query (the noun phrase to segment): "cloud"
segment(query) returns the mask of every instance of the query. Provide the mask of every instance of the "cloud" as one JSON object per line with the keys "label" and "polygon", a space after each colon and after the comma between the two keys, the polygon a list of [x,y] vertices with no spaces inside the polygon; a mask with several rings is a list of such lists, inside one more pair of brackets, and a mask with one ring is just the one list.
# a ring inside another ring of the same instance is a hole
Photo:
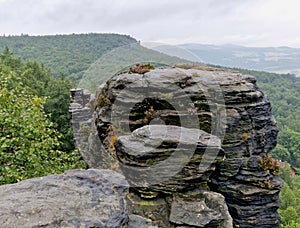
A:
{"label": "cloud", "polygon": [[146,0],[75,0],[0,0],[0,32],[8,34],[47,34],[70,33],[105,32],[128,34],[145,41],[155,41],[176,43],[191,42],[214,43],[233,43],[253,46],[264,45],[289,45],[300,46],[300,17],[298,11],[300,4],[297,0],[226,0],[184,0],[154,0],[150,1]]}

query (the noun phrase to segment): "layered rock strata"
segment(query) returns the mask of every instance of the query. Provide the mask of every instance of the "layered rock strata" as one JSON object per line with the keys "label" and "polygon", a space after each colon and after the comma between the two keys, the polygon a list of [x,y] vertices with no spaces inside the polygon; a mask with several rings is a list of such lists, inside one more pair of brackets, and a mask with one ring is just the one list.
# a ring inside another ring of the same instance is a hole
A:
{"label": "layered rock strata", "polygon": [[[118,159],[120,160],[121,169],[132,187],[133,186],[145,197],[151,198],[151,195],[156,195],[160,193],[172,194],[178,192],[184,192],[202,187],[206,187],[210,176],[215,168],[217,163],[220,163],[224,158],[224,154],[221,148],[221,143],[220,139],[201,130],[184,128],[172,125],[147,125],[137,129],[129,136],[120,136],[115,145]],[[214,162],[208,166],[201,162],[204,154]]]}
{"label": "layered rock strata", "polygon": [[[144,133],[147,129],[146,125],[154,125],[161,129],[180,127],[184,129],[200,129],[208,134],[221,140],[221,148],[213,160],[210,156],[200,157],[201,152],[197,151],[197,140],[190,152],[197,157],[193,164],[193,156],[186,166],[202,163],[207,163],[207,178],[195,178],[197,171],[189,169],[192,184],[198,182],[198,186],[209,186],[210,191],[221,193],[224,197],[235,226],[244,227],[279,227],[279,217],[277,211],[279,204],[279,193],[282,183],[281,179],[277,176],[278,168],[276,162],[266,154],[276,146],[277,128],[271,114],[271,106],[269,100],[257,86],[255,78],[251,76],[232,71],[208,68],[184,69],[167,67],[155,69],[143,74],[127,73],[115,76],[108,81],[98,92],[96,100],[96,123],[98,134],[107,154],[120,162],[121,169],[125,167],[133,170],[138,167],[150,168],[166,159],[170,158],[175,151],[185,151],[178,146],[175,136],[173,141],[166,137],[166,142],[159,139],[159,134],[153,137]],[[172,186],[182,194],[186,194],[190,189],[183,187],[188,175],[183,175],[185,165],[183,169],[167,180],[160,183],[149,184],[147,178],[136,177],[128,175],[130,183],[135,190],[140,193],[139,197],[148,197],[146,191],[160,192],[157,197],[169,197],[173,195]],[[165,174],[171,169],[171,165],[167,163]],[[152,148],[152,153],[145,152],[148,146]],[[185,185],[194,188],[197,184]],[[218,159],[224,155],[224,160]],[[171,219],[170,224],[176,223]]]}
{"label": "layered rock strata", "polygon": [[102,169],[111,169],[115,161],[110,155],[106,153],[102,153],[103,147],[98,135],[95,124],[94,110],[95,106],[95,97],[96,96],[85,90],[80,88],[70,90],[71,96],[70,95],[71,104],[70,102],[69,112],[71,116],[71,120],[73,131],[74,138],[74,142],[76,146],[79,150],[83,158],[89,167],[93,168]]}

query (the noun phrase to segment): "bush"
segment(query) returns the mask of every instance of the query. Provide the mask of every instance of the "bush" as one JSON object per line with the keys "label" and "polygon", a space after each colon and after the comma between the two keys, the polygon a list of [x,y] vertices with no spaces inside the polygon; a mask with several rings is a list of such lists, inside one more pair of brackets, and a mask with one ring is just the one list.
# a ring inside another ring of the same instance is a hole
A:
{"label": "bush", "polygon": [[75,152],[69,153],[65,153],[59,150],[59,137],[62,137],[57,131],[53,129],[53,125],[48,119],[43,109],[46,99],[31,94],[22,84],[18,78],[18,74],[8,67],[0,63],[0,129],[0,184],[14,183],[29,178],[41,176],[53,173],[60,173],[67,169],[76,168],[86,168],[85,164]]}

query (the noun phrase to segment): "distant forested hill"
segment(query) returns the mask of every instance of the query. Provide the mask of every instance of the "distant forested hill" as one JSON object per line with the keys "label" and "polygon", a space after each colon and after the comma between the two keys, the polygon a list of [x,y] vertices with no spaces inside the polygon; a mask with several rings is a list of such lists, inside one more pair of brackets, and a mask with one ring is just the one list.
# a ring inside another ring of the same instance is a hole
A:
{"label": "distant forested hill", "polygon": [[129,36],[125,35],[111,34],[71,34],[73,35],[30,36],[26,35],[18,36],[0,36],[0,47],[1,51],[6,45],[15,56],[19,56],[24,60],[34,60],[40,63],[43,63],[45,67],[50,68],[53,75],[57,76],[61,74],[65,75],[74,81],[78,81],[83,74],[83,71],[87,69],[91,64],[105,53],[115,48],[133,43],[137,43],[137,41]]}
{"label": "distant forested hill", "polygon": [[[140,55],[146,57],[143,59],[159,60],[169,64],[182,62],[182,59],[171,57],[143,47],[133,38],[127,35],[111,34],[97,34],[92,33],[88,34],[57,35],[39,36],[30,36],[26,35],[18,36],[0,36],[0,50],[3,50],[7,46],[14,56],[18,56],[25,60],[32,60],[43,64],[46,68],[50,68],[53,76],[56,77],[62,74],[74,82],[78,83],[84,75],[85,72],[91,65],[105,54],[122,47],[129,49],[133,47],[134,50],[139,49]],[[131,56],[118,56],[115,50],[114,55],[120,59],[115,59],[119,63],[121,58],[128,58]]]}

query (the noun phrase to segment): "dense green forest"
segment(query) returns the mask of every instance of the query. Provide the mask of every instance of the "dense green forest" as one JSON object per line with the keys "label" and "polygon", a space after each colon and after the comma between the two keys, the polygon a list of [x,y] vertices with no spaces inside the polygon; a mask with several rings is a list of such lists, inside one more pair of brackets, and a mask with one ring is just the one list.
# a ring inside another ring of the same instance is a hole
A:
{"label": "dense green forest", "polygon": [[279,213],[281,217],[281,228],[296,228],[300,227],[300,176],[298,175],[295,176],[291,175],[291,171],[288,165],[287,167],[281,169],[280,174],[280,175],[284,180],[284,184],[282,188],[280,193],[281,205],[279,211]]}
{"label": "dense green forest", "polygon": [[61,77],[56,79],[51,76],[50,72],[36,62],[27,61],[26,63],[19,58],[14,57],[7,47],[0,56],[0,129],[0,184],[14,183],[27,178],[42,176],[52,173],[59,173],[72,168],[85,168],[86,165],[74,148],[73,139],[68,112],[69,89],[73,86],[69,81]]}
{"label": "dense green forest", "polygon": [[[74,149],[73,137],[68,110],[69,106],[69,89],[79,85],[94,91],[100,83],[121,69],[138,61],[158,62],[171,65],[183,61],[177,58],[172,57],[141,47],[136,40],[128,36],[109,34],[83,34],[81,35],[63,35],[34,37],[28,36],[20,36],[0,37],[0,47],[3,51],[0,57],[0,67],[1,87],[0,95],[1,115],[0,126],[2,130],[0,137],[1,143],[0,153],[1,157],[0,163],[1,169],[0,184],[15,182],[27,178],[55,172],[61,172],[65,169],[77,167],[86,167]],[[300,79],[291,74],[278,74],[237,69],[242,72],[253,75],[257,78],[258,85],[270,99],[273,109],[273,113],[279,128],[278,145],[272,152],[272,156],[284,162],[288,162],[298,170],[300,165]],[[282,218],[282,227],[300,227],[300,176],[290,177],[290,169],[282,169],[281,174],[286,182],[281,193],[282,204],[280,210]],[[17,156],[13,156],[12,151],[18,151]],[[35,140],[38,138],[45,140],[43,141]],[[43,167],[44,171],[36,167]],[[21,122],[16,122],[19,118]]]}

